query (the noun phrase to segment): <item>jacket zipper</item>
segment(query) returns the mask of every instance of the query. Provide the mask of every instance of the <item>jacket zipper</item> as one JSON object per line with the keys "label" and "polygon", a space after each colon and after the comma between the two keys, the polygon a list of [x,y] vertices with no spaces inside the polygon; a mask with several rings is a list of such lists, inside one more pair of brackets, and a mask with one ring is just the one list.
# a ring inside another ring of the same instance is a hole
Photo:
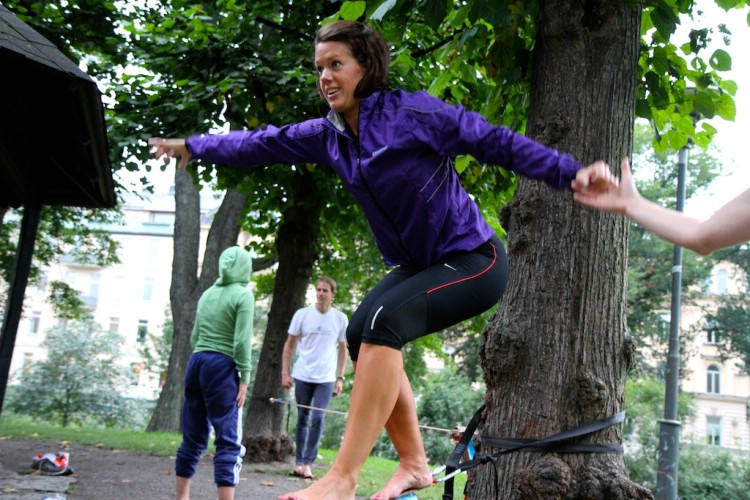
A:
{"label": "jacket zipper", "polygon": [[378,210],[386,221],[390,223],[401,247],[404,256],[411,260],[411,255],[401,236],[400,232],[397,225],[387,211],[383,209],[382,205],[378,201],[368,183],[361,167],[361,149],[358,135],[354,134],[354,140],[353,140],[357,155],[357,159],[356,166],[363,184],[371,199],[374,205]]}

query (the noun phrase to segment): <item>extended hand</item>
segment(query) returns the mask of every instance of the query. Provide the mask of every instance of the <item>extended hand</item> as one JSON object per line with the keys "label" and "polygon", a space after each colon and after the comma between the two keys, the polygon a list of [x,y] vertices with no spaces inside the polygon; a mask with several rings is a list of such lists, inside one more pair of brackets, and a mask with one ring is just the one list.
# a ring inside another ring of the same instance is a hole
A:
{"label": "extended hand", "polygon": [[577,191],[584,190],[590,193],[604,193],[617,188],[619,181],[610,170],[608,165],[603,161],[599,160],[588,166],[578,171],[575,179],[572,184],[573,189]]}
{"label": "extended hand", "polygon": [[148,144],[150,148],[150,153],[156,158],[163,158],[165,164],[169,163],[173,157],[179,159],[177,166],[182,171],[186,166],[191,157],[191,155],[186,146],[184,139],[170,139],[155,137],[148,139]]}
{"label": "extended hand", "polygon": [[578,180],[573,181],[574,199],[578,202],[591,207],[614,212],[625,214],[629,204],[637,201],[640,197],[631,174],[628,158],[624,158],[621,163],[621,181],[615,185],[614,189],[604,190],[593,189],[590,187],[578,182]]}

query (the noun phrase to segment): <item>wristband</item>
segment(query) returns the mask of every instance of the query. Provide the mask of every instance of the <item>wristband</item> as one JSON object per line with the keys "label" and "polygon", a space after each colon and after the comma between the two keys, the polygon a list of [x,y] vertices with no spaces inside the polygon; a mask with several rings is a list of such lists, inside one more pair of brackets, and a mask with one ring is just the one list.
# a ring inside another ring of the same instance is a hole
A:
{"label": "wristband", "polygon": [[337,380],[341,380],[343,383],[345,380],[343,376],[339,376],[338,375]]}

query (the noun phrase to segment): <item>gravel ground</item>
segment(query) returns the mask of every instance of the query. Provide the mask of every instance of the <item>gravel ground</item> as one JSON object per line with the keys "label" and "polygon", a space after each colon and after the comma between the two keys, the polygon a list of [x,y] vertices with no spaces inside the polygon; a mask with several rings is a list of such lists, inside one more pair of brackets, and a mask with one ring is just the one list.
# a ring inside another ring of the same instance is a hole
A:
{"label": "gravel ground", "polygon": [[[0,439],[0,499],[29,500],[41,500],[46,495],[51,496],[57,493],[68,500],[101,500],[105,499],[140,500],[175,499],[174,486],[173,458],[163,457],[53,441]],[[289,476],[292,466],[285,463],[259,464],[245,463],[241,473],[241,480],[236,490],[235,499],[274,500],[280,494],[300,489],[309,484],[309,480]],[[65,450],[70,453],[69,465],[75,472],[70,476],[40,476],[29,474],[32,458],[38,453],[54,453]],[[216,490],[213,481],[212,457],[208,455],[201,461],[198,472],[191,483],[191,498],[199,500],[216,498]]]}

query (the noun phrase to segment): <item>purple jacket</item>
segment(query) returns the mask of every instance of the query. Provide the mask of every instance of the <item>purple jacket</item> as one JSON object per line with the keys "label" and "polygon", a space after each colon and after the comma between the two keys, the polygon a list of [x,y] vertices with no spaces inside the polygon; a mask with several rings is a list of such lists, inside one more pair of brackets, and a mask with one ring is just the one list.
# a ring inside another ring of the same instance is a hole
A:
{"label": "purple jacket", "polygon": [[481,115],[444,102],[424,92],[391,91],[383,93],[378,92],[360,101],[358,136],[352,136],[337,113],[331,112],[328,116],[278,128],[270,125],[260,130],[231,132],[225,135],[198,135],[187,138],[187,147],[194,157],[218,163],[240,167],[278,163],[294,164],[313,163],[330,165],[362,207],[387,264],[428,267],[451,252],[472,250],[489,239],[495,233],[484,219],[478,207],[461,185],[450,158],[468,153],[482,163],[498,165],[533,179],[542,180],[555,188],[567,188],[582,165],[570,157],[505,128],[491,125]]}

